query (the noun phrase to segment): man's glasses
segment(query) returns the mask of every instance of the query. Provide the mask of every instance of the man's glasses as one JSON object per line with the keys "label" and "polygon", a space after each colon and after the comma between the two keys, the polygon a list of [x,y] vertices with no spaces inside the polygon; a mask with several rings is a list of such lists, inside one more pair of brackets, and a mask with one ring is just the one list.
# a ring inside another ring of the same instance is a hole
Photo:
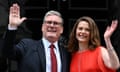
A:
{"label": "man's glasses", "polygon": [[44,21],[44,23],[49,24],[58,25],[62,25],[62,23],[61,22],[51,21]]}

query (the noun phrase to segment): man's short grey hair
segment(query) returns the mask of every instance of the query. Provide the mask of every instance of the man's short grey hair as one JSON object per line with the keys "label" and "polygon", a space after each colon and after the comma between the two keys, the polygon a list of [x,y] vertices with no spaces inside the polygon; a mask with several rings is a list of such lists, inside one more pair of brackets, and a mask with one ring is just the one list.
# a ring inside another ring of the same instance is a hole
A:
{"label": "man's short grey hair", "polygon": [[57,11],[53,10],[48,11],[46,14],[45,14],[43,22],[44,20],[45,22],[45,18],[48,16],[53,15],[59,16],[62,20],[62,24],[63,23],[63,19],[61,13]]}

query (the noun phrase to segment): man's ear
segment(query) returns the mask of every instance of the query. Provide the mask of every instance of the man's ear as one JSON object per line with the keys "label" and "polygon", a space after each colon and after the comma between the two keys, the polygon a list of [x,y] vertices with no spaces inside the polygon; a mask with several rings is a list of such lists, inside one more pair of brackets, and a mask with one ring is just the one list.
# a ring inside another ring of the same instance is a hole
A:
{"label": "man's ear", "polygon": [[62,34],[64,29],[62,26],[60,32]]}
{"label": "man's ear", "polygon": [[42,24],[41,30],[43,33],[44,28],[44,24]]}

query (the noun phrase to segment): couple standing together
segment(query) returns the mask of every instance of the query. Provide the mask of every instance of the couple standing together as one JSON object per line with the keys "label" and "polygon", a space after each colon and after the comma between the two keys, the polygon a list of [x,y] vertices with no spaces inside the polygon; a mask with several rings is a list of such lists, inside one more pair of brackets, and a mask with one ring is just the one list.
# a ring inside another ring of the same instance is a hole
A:
{"label": "couple standing together", "polygon": [[18,4],[13,4],[10,8],[9,18],[9,22],[7,30],[4,37],[5,42],[5,46],[4,50],[6,57],[16,60],[18,63],[18,68],[17,72],[53,72],[51,68],[55,65],[51,63],[51,50],[49,47],[52,43],[54,46],[53,52],[54,50],[57,65],[56,66],[56,71],[54,72],[115,72],[119,67],[119,60],[114,48],[111,43],[110,38],[112,34],[115,30],[117,26],[118,21],[116,20],[112,21],[112,22],[111,26],[108,26],[104,34],[104,38],[106,46],[106,48],[100,45],[100,39],[99,32],[97,26],[95,22],[92,18],[85,16],[79,18],[74,25],[69,38],[68,45],[67,47],[60,44],[59,38],[63,32],[63,19],[60,13],[57,11],[52,10],[47,12],[44,17],[42,27],[41,29],[42,33],[42,38],[39,40],[38,41],[30,39],[22,39],[19,43],[15,45],[15,41],[17,29],[22,23],[23,21],[27,19],[28,18],[22,17],[20,17],[20,9]]}

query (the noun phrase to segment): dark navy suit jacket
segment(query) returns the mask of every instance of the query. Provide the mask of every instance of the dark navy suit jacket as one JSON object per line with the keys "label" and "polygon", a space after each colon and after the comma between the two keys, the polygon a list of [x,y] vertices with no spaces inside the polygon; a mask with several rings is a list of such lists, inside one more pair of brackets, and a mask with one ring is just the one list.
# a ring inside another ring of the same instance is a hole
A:
{"label": "dark navy suit jacket", "polygon": [[[18,63],[18,71],[16,72],[46,72],[46,64],[45,53],[43,44],[42,40],[38,40],[38,41],[30,39],[24,39],[20,41],[17,45],[13,45],[15,44],[15,39],[16,31],[12,31],[8,30],[7,31],[4,38],[5,40],[5,46],[4,50],[6,51],[6,57],[8,57],[8,58],[16,60]],[[65,72],[69,72],[70,60],[70,55],[64,47],[64,46],[59,44],[59,47],[61,59],[62,65],[62,70],[60,71]]]}

